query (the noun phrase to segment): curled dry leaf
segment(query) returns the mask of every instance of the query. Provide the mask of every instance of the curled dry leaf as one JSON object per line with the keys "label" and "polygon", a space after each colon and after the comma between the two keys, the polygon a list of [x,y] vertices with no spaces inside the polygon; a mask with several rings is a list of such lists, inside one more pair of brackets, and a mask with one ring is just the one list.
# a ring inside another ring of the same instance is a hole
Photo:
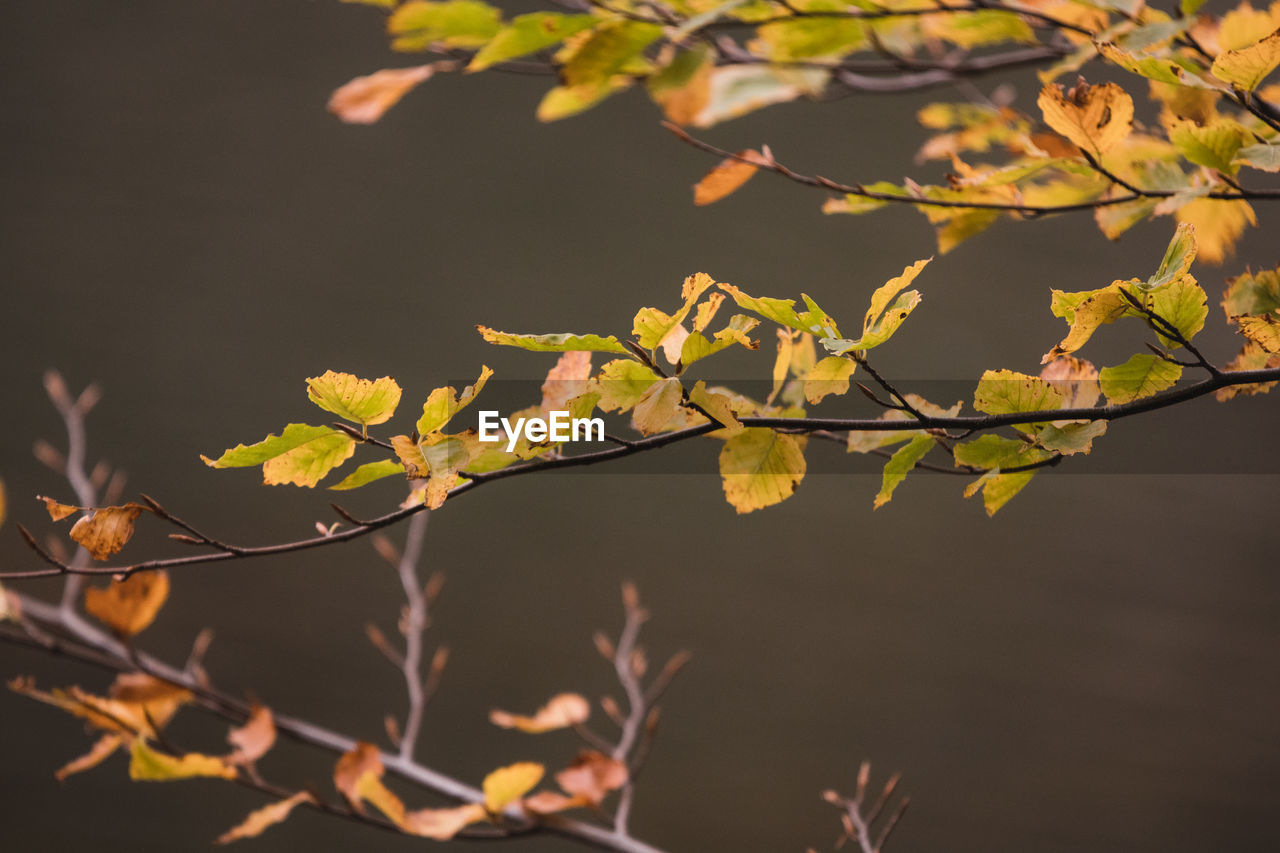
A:
{"label": "curled dry leaf", "polygon": [[580,695],[575,693],[562,693],[553,697],[532,716],[519,715],[497,709],[490,713],[490,721],[495,725],[505,728],[514,728],[529,733],[540,733],[569,727],[586,721],[590,715],[590,702]]}
{"label": "curled dry leaf", "polygon": [[228,741],[235,749],[227,759],[230,764],[249,764],[257,761],[271,749],[276,739],[276,729],[272,712],[264,706],[254,705],[251,710],[250,717],[244,726],[232,729],[228,735]]}
{"label": "curled dry leaf", "polygon": [[358,742],[352,750],[342,755],[336,763],[333,778],[335,787],[352,805],[356,811],[364,813],[358,788],[361,778],[367,773],[371,773],[380,778],[384,770],[377,747],[367,742]]}
{"label": "curled dry leaf", "polygon": [[758,151],[749,149],[738,153],[738,157],[746,158],[747,162],[741,159],[729,158],[724,160],[698,182],[694,188],[694,204],[700,206],[709,205],[732,194],[754,176],[759,165],[766,163],[763,157]]}
{"label": "curled dry leaf", "polygon": [[507,806],[521,798],[539,783],[545,772],[543,765],[532,762],[519,762],[495,770],[486,776],[482,785],[485,798],[484,808],[490,813],[496,814],[502,812]]}
{"label": "curled dry leaf", "polygon": [[125,738],[118,734],[105,734],[96,741],[87,753],[69,762],[55,772],[55,778],[60,782],[64,781],[67,777],[90,769],[101,763],[118,749],[125,742]]}
{"label": "curled dry leaf", "polygon": [[564,791],[575,798],[579,798],[592,805],[598,805],[609,793],[626,785],[629,777],[627,766],[621,761],[596,750],[583,750],[570,766],[556,774],[556,781]]}
{"label": "curled dry leaf", "polygon": [[472,803],[452,808],[423,809],[407,813],[401,828],[407,833],[442,841],[451,839],[467,825],[486,819],[487,813],[481,804]]}
{"label": "curled dry leaf", "polygon": [[374,124],[408,92],[431,77],[436,69],[432,63],[420,66],[396,69],[384,69],[365,76],[356,77],[333,92],[327,106],[328,110],[346,123],[361,124]]}
{"label": "curled dry leaf", "polygon": [[[76,542],[86,548],[95,560],[105,560],[122,549],[134,533],[134,522],[146,507],[136,503],[130,503],[122,506],[103,507],[94,511],[92,515],[79,519],[72,528],[69,535]],[[60,507],[59,512],[66,508]]]}
{"label": "curled dry leaf", "polygon": [[85,590],[85,610],[121,636],[132,637],[150,625],[165,602],[169,591],[169,580],[166,571],[160,570],[134,574],[122,580],[113,580],[107,589],[89,588]]}
{"label": "curled dry leaf", "polygon": [[234,779],[238,772],[219,758],[198,753],[189,753],[179,756],[173,756],[153,750],[146,743],[144,737],[140,736],[133,741],[131,762],[129,772],[130,778],[136,781],[173,781],[190,778],[208,777]]}
{"label": "curled dry leaf", "polygon": [[244,821],[216,839],[215,844],[226,844],[234,841],[258,836],[269,827],[284,821],[298,805],[315,802],[314,797],[306,791],[300,791],[289,798],[273,803],[250,813]]}
{"label": "curled dry leaf", "polygon": [[79,507],[72,505],[63,504],[51,498],[43,496],[37,496],[37,500],[43,501],[50,516],[53,521],[58,521],[62,520],[78,511]]}

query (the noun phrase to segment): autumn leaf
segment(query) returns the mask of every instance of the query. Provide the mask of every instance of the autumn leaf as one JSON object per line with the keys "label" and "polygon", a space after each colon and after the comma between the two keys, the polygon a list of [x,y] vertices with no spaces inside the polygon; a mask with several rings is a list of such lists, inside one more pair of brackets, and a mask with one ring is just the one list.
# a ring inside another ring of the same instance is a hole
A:
{"label": "autumn leaf", "polygon": [[862,336],[856,340],[836,339],[834,335],[824,336],[823,345],[832,355],[842,355],[849,352],[870,349],[888,341],[909,315],[922,301],[922,295],[916,290],[904,291],[932,259],[922,259],[905,268],[902,274],[890,280],[873,292],[869,308],[864,317]]}
{"label": "autumn leaf", "polygon": [[1245,91],[1253,91],[1280,63],[1280,32],[1275,32],[1254,44],[1234,50],[1225,51],[1215,58],[1211,70],[1214,76]]}
{"label": "autumn leaf", "polygon": [[351,750],[343,754],[335,764],[333,779],[335,787],[353,807],[356,811],[363,813],[362,796],[359,789],[360,780],[369,772],[380,778],[384,771],[379,751],[375,745],[363,741],[357,743]]}
{"label": "autumn leaf", "polygon": [[75,506],[61,503],[52,498],[41,496],[37,496],[37,500],[43,501],[50,516],[53,521],[60,521],[79,511],[82,508]]}
{"label": "autumn leaf", "polygon": [[602,337],[597,335],[578,335],[570,333],[538,335],[526,335],[502,332],[478,324],[477,329],[486,342],[500,345],[513,346],[532,351],[561,352],[578,350],[609,352],[626,355],[631,353],[618,340],[615,336]]}
{"label": "autumn leaf", "polygon": [[1097,380],[1098,372],[1094,365],[1088,361],[1070,356],[1060,356],[1047,363],[1042,369],[1039,375],[1061,398],[1061,408],[1085,408],[1093,406],[1101,395]]}
{"label": "autumn leaf", "polygon": [[720,200],[733,193],[751,179],[758,170],[758,163],[763,163],[763,157],[759,152],[749,149],[738,153],[737,157],[757,162],[745,162],[741,159],[733,158],[726,158],[694,186],[694,205],[705,206]]}
{"label": "autumn leaf", "polygon": [[1098,156],[1104,155],[1128,136],[1132,128],[1134,109],[1132,98],[1115,83],[1107,83],[1091,86],[1081,78],[1077,85],[1064,93],[1060,85],[1050,83],[1041,91],[1038,102],[1046,123],[1052,128],[1078,146]]}
{"label": "autumn leaf", "polygon": [[130,778],[136,781],[172,781],[191,778],[208,777],[227,779],[236,779],[237,771],[217,757],[196,753],[187,753],[180,756],[172,756],[152,750],[142,736],[133,740],[129,772]]}
{"label": "autumn leaf", "polygon": [[1255,213],[1247,201],[1200,198],[1191,201],[1177,208],[1175,215],[1179,222],[1194,225],[1199,243],[1199,257],[1205,262],[1219,264],[1234,250],[1234,245],[1247,227],[1257,224]]}
{"label": "autumn leaf", "polygon": [[714,64],[711,52],[706,45],[698,44],[691,49],[674,51],[673,58],[645,80],[651,99],[661,107],[667,120],[679,125],[691,125],[708,104],[711,75]]}
{"label": "autumn leaf", "polygon": [[517,16],[505,26],[477,52],[468,65],[466,71],[473,72],[556,45],[572,35],[595,25],[599,19],[590,15],[565,15],[553,12],[534,12]]}
{"label": "autumn leaf", "polygon": [[[1043,379],[1008,370],[987,370],[983,375],[974,393],[974,407],[978,410],[991,415],[1052,410],[1062,408],[1063,395],[1048,382]],[[1033,432],[1043,424],[1016,424],[1015,429],[1025,432]]]}
{"label": "autumn leaf", "polygon": [[1245,315],[1237,318],[1240,332],[1257,344],[1268,353],[1275,353],[1280,352],[1280,316],[1273,314],[1266,315]]}
{"label": "autumn leaf", "polygon": [[405,473],[404,465],[396,460],[386,459],[360,465],[345,478],[333,486],[327,487],[331,490],[348,490],[358,488],[373,482],[387,477]]}
{"label": "autumn leaf", "polygon": [[1150,353],[1139,353],[1121,365],[1100,370],[1099,383],[1110,404],[1121,404],[1152,395],[1172,387],[1180,377],[1183,369],[1181,365],[1173,363]]}
{"label": "autumn leaf", "polygon": [[122,506],[104,507],[93,511],[91,515],[79,519],[70,530],[69,537],[84,547],[95,560],[105,560],[122,549],[134,534],[134,522],[145,509],[141,504],[130,503]]}
{"label": "autumn leaf", "polygon": [[987,470],[984,474],[965,489],[964,497],[969,498],[981,491],[984,497],[984,506],[988,515],[992,516],[1029,483],[1034,474],[1034,470],[1004,473],[1002,469],[1035,464],[1050,459],[1051,453],[1022,441],[992,434],[987,434],[953,448],[957,466],[964,465]]}
{"label": "autumn leaf", "polygon": [[532,716],[519,715],[500,710],[491,711],[489,719],[494,725],[504,728],[514,728],[527,733],[541,733],[572,726],[586,721],[590,714],[590,703],[581,695],[574,693],[562,693],[553,697]]}
{"label": "autumn leaf", "polygon": [[467,825],[487,819],[487,813],[484,806],[476,803],[471,803],[452,808],[424,809],[406,813],[401,828],[407,833],[436,840],[443,841],[451,839]]}
{"label": "autumn leaf", "polygon": [[96,767],[113,754],[125,743],[125,736],[109,733],[102,736],[96,741],[87,753],[69,762],[55,772],[55,777],[60,783],[70,776]]}
{"label": "autumn leaf", "polygon": [[90,588],[85,590],[85,610],[122,637],[133,637],[150,625],[167,599],[169,591],[169,577],[163,569],[136,573],[121,580],[113,580],[106,589]]}
{"label": "autumn leaf", "polygon": [[805,474],[806,465],[801,444],[795,437],[765,428],[749,428],[728,439],[719,454],[719,466],[726,499],[740,515],[782,502],[790,497]]}
{"label": "autumn leaf", "polygon": [[254,763],[269,751],[276,741],[276,729],[272,712],[267,708],[256,704],[252,706],[249,718],[243,726],[232,729],[228,735],[228,740],[235,750],[226,760],[231,764],[245,765]]}
{"label": "autumn leaf", "polygon": [[541,387],[542,397],[541,407],[543,412],[563,411],[569,400],[587,392],[592,369],[592,354],[587,351],[565,352],[547,374],[545,381]]}
{"label": "autumn leaf", "polygon": [[543,765],[531,762],[519,762],[493,771],[486,776],[482,785],[485,799],[484,808],[491,814],[501,813],[508,805],[522,797],[540,781],[545,771]]}
{"label": "autumn leaf", "polygon": [[412,67],[380,70],[369,75],[356,77],[333,92],[326,108],[345,123],[367,125],[375,123],[411,90],[431,77],[436,71],[435,63]]}
{"label": "autumn leaf", "polygon": [[400,387],[391,377],[383,377],[377,380],[363,380],[350,374],[327,371],[321,376],[307,379],[308,398],[321,408],[349,421],[360,424],[365,427],[386,422],[394,413],[400,401],[402,392]]}
{"label": "autumn leaf", "polygon": [[599,805],[610,792],[621,788],[630,780],[626,763],[595,750],[583,750],[568,767],[558,772],[555,777],[560,787],[573,798],[591,805]]}
{"label": "autumn leaf", "polygon": [[917,435],[908,443],[894,452],[884,467],[881,488],[874,500],[874,509],[878,509],[891,500],[892,494],[921,458],[927,454],[936,444],[936,439],[928,435]]}
{"label": "autumn leaf", "polygon": [[633,427],[645,434],[651,434],[661,431],[675,415],[683,399],[683,390],[679,379],[675,377],[667,377],[652,384],[641,394],[634,407],[632,415]]}
{"label": "autumn leaf", "polygon": [[301,791],[287,798],[268,805],[250,813],[245,820],[216,839],[215,843],[221,845],[248,838],[256,837],[268,828],[285,821],[296,807],[303,804],[314,804],[314,798],[309,792]]}
{"label": "autumn leaf", "polygon": [[201,456],[208,466],[218,468],[243,467],[262,465],[265,485],[292,484],[299,486],[313,487],[331,471],[353,455],[356,442],[350,435],[332,428],[302,424],[288,424],[279,436],[271,435],[259,443],[247,446],[242,444],[226,451],[216,460]]}

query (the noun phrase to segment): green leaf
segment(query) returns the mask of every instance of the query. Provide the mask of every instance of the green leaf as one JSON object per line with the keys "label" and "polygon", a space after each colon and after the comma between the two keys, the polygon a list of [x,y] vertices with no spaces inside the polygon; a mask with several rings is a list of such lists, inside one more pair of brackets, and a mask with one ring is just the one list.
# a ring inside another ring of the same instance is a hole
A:
{"label": "green leaf", "polygon": [[1198,249],[1194,226],[1188,223],[1180,223],[1177,228],[1157,271],[1146,283],[1146,288],[1151,289],[1170,283],[1186,274],[1196,256]]}
{"label": "green leaf", "polygon": [[806,294],[801,295],[808,309],[799,313],[795,309],[795,301],[764,297],[758,298],[749,296],[733,285],[721,283],[717,286],[728,293],[740,307],[754,312],[781,325],[812,334],[818,337],[834,337],[838,332],[835,321],[830,317]]}
{"label": "green leaf", "polygon": [[[1000,414],[1054,410],[1062,408],[1063,395],[1046,380],[1008,370],[984,371],[974,395],[974,405],[977,410],[993,415]],[[1038,431],[1045,423],[1017,424],[1016,429],[1028,433]]]}
{"label": "green leaf", "polygon": [[915,466],[935,445],[937,441],[930,435],[917,435],[907,444],[899,449],[890,457],[883,470],[881,489],[874,499],[874,508],[876,509],[889,502],[895,489]]}
{"label": "green leaf", "polygon": [[856,363],[850,359],[836,356],[829,356],[816,363],[804,378],[804,397],[811,404],[816,404],[828,395],[843,395],[848,391],[850,384],[849,378],[855,371]]}
{"label": "green leaf", "polygon": [[661,37],[662,29],[657,25],[619,18],[604,20],[578,48],[561,68],[561,77],[566,87],[596,92],[607,87],[614,76],[618,74],[648,46]]}
{"label": "green leaf", "polygon": [[632,82],[629,78],[620,75],[614,77],[605,85],[595,88],[557,86],[547,92],[537,108],[536,116],[539,121],[550,122],[573,116],[592,107],[609,96],[629,87]]}
{"label": "green leaf", "polygon": [[362,380],[350,374],[327,371],[321,376],[307,379],[308,398],[323,410],[331,412],[346,420],[366,426],[383,423],[390,419],[399,404],[402,392],[400,387],[391,377],[383,377],[377,380]]}
{"label": "green leaf", "polygon": [[388,20],[388,31],[393,37],[392,46],[394,50],[411,52],[427,50],[433,43],[441,43],[447,46],[465,48],[482,46],[496,35],[500,28],[501,11],[478,0],[448,0],[444,2],[429,2],[425,0],[409,0],[398,7]]}
{"label": "green leaf", "polygon": [[961,12],[938,16],[933,25],[932,34],[964,48],[982,47],[1007,42],[1035,44],[1037,40],[1028,23],[1020,16],[1013,12],[1001,10],[982,10],[973,12]]}
{"label": "green leaf", "polygon": [[704,273],[698,273],[687,278],[682,287],[683,306],[673,315],[669,315],[656,308],[642,308],[635,316],[633,324],[633,335],[641,347],[652,351],[662,345],[667,336],[682,323],[702,294],[714,284],[714,279]]}
{"label": "green leaf", "polygon": [[339,483],[329,487],[330,490],[348,490],[358,488],[380,479],[399,474],[403,475],[405,471],[404,467],[398,460],[385,459],[361,465]]}
{"label": "green leaf", "polygon": [[732,65],[716,68],[711,74],[707,105],[697,114],[694,125],[705,128],[774,104],[788,102],[804,96],[813,96],[821,93],[830,77],[830,71],[824,69],[804,68],[779,68],[766,65]]}
{"label": "green leaf", "polygon": [[599,407],[606,412],[631,410],[644,392],[660,378],[651,368],[632,359],[616,359],[603,364],[593,386],[600,396]]}
{"label": "green leaf", "polygon": [[1099,374],[1099,385],[1109,404],[1123,404],[1133,400],[1151,396],[1173,386],[1181,376],[1182,367],[1152,354],[1137,354],[1120,366],[1102,368]]}
{"label": "green leaf", "polygon": [[[830,198],[822,205],[822,213],[827,214],[862,214],[882,208],[891,202],[876,198],[870,198],[860,195],[849,194],[841,198]],[[883,181],[865,185],[861,188],[870,193],[895,196],[905,198],[912,198],[911,194],[904,188],[891,183]]]}
{"label": "green leaf", "polygon": [[1198,10],[1205,4],[1206,0],[1180,0],[1180,12],[1184,18],[1189,18],[1195,15]]}
{"label": "green leaf", "polygon": [[1061,425],[1050,423],[1036,435],[1036,443],[1045,449],[1066,455],[1073,455],[1077,453],[1090,454],[1093,439],[1106,433],[1107,421],[1092,421],[1086,423],[1072,422]]}
{"label": "green leaf", "polygon": [[884,284],[873,293],[868,311],[864,317],[863,334],[858,340],[836,339],[833,334],[822,341],[824,347],[834,355],[869,349],[884,343],[893,335],[907,317],[923,300],[918,291],[913,290],[901,293],[919,274],[931,259],[923,259],[904,269],[903,273]]}
{"label": "green leaf", "polygon": [[1253,91],[1280,63],[1280,32],[1277,32],[1252,45],[1235,50],[1229,50],[1219,54],[1213,63],[1211,70],[1214,76],[1245,91]]}
{"label": "green leaf", "polygon": [[955,447],[954,453],[957,464],[987,469],[985,474],[966,488],[964,496],[969,498],[979,491],[983,492],[985,510],[989,516],[993,515],[1029,483],[1034,474],[1035,470],[1003,473],[1002,469],[1035,464],[1050,459],[1051,453],[1020,441],[986,433],[973,441]]}
{"label": "green leaf", "polygon": [[242,444],[227,451],[216,460],[201,456],[207,465],[217,468],[245,467],[263,465],[264,483],[270,485],[289,483],[300,486],[313,487],[331,470],[354,454],[355,440],[345,433],[331,428],[289,423],[279,436],[271,435],[259,443],[247,446]]}
{"label": "green leaf", "polygon": [[1074,352],[1086,343],[1101,325],[1110,324],[1123,317],[1136,315],[1135,309],[1121,294],[1121,288],[1128,285],[1137,286],[1139,282],[1135,280],[1128,282],[1116,282],[1109,286],[1095,291],[1070,293],[1054,290],[1051,305],[1054,314],[1066,318],[1071,325],[1067,336],[1057,345],[1042,357],[1042,363],[1047,363],[1058,356]]}
{"label": "green leaf", "polygon": [[486,342],[499,345],[512,346],[531,351],[550,352],[583,351],[595,351],[616,353],[626,355],[630,352],[613,335],[606,338],[594,334],[580,335],[568,333],[536,335],[501,332],[478,324],[477,329]]}
{"label": "green leaf", "polygon": [[1271,173],[1280,172],[1280,145],[1268,143],[1259,143],[1240,148],[1236,153],[1236,163],[1246,165],[1252,168]]}
{"label": "green leaf", "polygon": [[681,365],[686,368],[697,361],[726,349],[736,343],[752,351],[758,348],[758,343],[749,337],[749,333],[759,325],[759,319],[739,314],[733,316],[722,330],[714,334],[713,339],[709,340],[699,332],[691,332],[682,345],[680,360]]}
{"label": "green leaf", "polygon": [[727,440],[719,455],[719,464],[726,500],[741,514],[777,504],[790,497],[805,474],[806,466],[801,444],[795,437],[764,428],[748,428]]}
{"label": "green leaf", "polygon": [[1190,69],[1181,65],[1176,56],[1153,56],[1144,52],[1137,52],[1123,49],[1111,43],[1104,43],[1097,46],[1102,56],[1132,73],[1163,83],[1201,88],[1212,88]]}
{"label": "green leaf", "polygon": [[467,67],[467,71],[474,72],[557,44],[576,33],[596,25],[599,19],[590,15],[565,15],[553,12],[535,12],[518,16],[500,30],[473,58]]}
{"label": "green leaf", "polygon": [[157,752],[148,747],[141,736],[133,741],[129,771],[130,779],[137,781],[167,781],[203,777],[234,779],[237,771],[220,758],[196,753],[190,753],[176,757]]}
{"label": "green leaf", "polygon": [[[1152,292],[1149,307],[1157,315],[1171,324],[1189,342],[1203,328],[1208,314],[1207,295],[1191,275],[1185,274],[1170,283]],[[1157,335],[1165,348],[1175,348],[1182,345],[1160,333],[1157,328]]]}
{"label": "green leaf", "polygon": [[1264,314],[1280,310],[1280,267],[1255,273],[1248,272],[1230,279],[1222,303],[1227,319],[1232,320],[1238,316],[1248,314]]}
{"label": "green leaf", "polygon": [[1243,127],[1233,120],[1224,118],[1203,126],[1191,121],[1179,122],[1170,129],[1169,138],[1187,160],[1193,163],[1213,169],[1228,175],[1234,175],[1239,169],[1232,163],[1249,135]]}
{"label": "green leaf", "polygon": [[781,21],[765,24],[757,28],[761,48],[768,58],[779,63],[816,58],[839,58],[864,46],[868,41],[863,23],[851,18],[827,18],[815,17]]}
{"label": "green leaf", "polygon": [[452,386],[434,389],[423,406],[423,412],[415,427],[420,436],[426,436],[442,429],[456,413],[467,406],[478,396],[494,372],[486,366],[482,366],[479,378],[473,385],[466,386],[460,396]]}

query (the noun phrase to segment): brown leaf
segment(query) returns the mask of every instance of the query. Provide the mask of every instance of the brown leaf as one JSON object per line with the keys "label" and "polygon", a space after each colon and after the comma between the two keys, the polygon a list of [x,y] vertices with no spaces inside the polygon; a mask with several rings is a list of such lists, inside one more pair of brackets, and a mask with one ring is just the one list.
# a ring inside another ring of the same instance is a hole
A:
{"label": "brown leaf", "polygon": [[295,807],[304,803],[314,803],[314,797],[306,791],[300,791],[292,796],[254,811],[241,823],[216,839],[215,844],[225,844],[238,840],[257,836],[271,826],[283,822],[290,814]]}
{"label": "brown leaf", "polygon": [[89,752],[67,763],[55,773],[55,778],[60,782],[64,781],[68,776],[88,770],[98,765],[116,751],[126,741],[122,735],[110,733],[104,735],[95,742]]}
{"label": "brown leaf", "polygon": [[562,693],[553,697],[532,716],[519,715],[500,710],[491,710],[490,721],[495,725],[505,728],[514,728],[529,733],[540,733],[568,727],[586,721],[590,714],[590,702],[577,693]]}
{"label": "brown leaf", "polygon": [[[694,188],[694,204],[700,206],[709,205],[733,193],[747,182],[757,171],[757,165],[751,162],[730,158],[724,160],[698,182]],[[739,156],[760,162],[764,159],[759,152],[749,149],[739,152]]]}
{"label": "brown leaf", "polygon": [[1085,408],[1093,406],[1099,398],[1098,372],[1095,366],[1088,361],[1070,356],[1059,356],[1046,364],[1040,373],[1040,378],[1047,380],[1063,397],[1062,408]]}
{"label": "brown leaf", "polygon": [[590,805],[589,801],[581,797],[571,797],[554,791],[542,791],[524,799],[521,803],[526,812],[537,815],[544,815],[556,813],[569,809]]}
{"label": "brown leaf", "polygon": [[79,511],[79,507],[71,505],[63,504],[51,498],[37,495],[37,499],[44,502],[52,520],[59,521]]}
{"label": "brown leaf", "polygon": [[356,811],[363,813],[362,799],[358,787],[361,779],[368,771],[380,778],[384,770],[377,747],[367,742],[358,742],[353,749],[340,757],[334,768],[334,785],[351,804]]}
{"label": "brown leaf", "polygon": [[133,637],[150,625],[165,602],[169,591],[169,578],[164,570],[137,573],[122,580],[113,580],[107,589],[87,588],[85,592],[85,610],[123,637]]}
{"label": "brown leaf", "polygon": [[232,729],[228,735],[228,741],[235,749],[227,760],[233,764],[249,764],[257,761],[271,749],[276,739],[276,729],[272,713],[268,708],[256,704],[252,706],[249,719],[244,726]]}
{"label": "brown leaf", "polygon": [[327,106],[328,110],[344,122],[358,124],[374,124],[408,92],[432,76],[436,69],[432,63],[420,66],[395,69],[383,69],[366,76],[357,77],[333,92]]}
{"label": "brown leaf", "polygon": [[626,785],[629,777],[626,765],[619,760],[594,750],[583,750],[569,767],[557,773],[555,779],[565,792],[577,798],[581,798],[593,805],[598,805],[609,793]]}
{"label": "brown leaf", "polygon": [[549,372],[541,388],[542,394],[541,408],[545,412],[564,410],[568,401],[586,392],[591,374],[591,351],[570,351],[564,353]]}
{"label": "brown leaf", "polygon": [[402,829],[407,833],[442,841],[451,839],[462,829],[469,824],[486,819],[487,815],[483,806],[473,803],[452,808],[432,809],[424,809],[407,813],[404,817]]}
{"label": "brown leaf", "polygon": [[[75,541],[87,549],[95,560],[105,560],[122,548],[133,535],[135,521],[145,508],[136,502],[120,506],[105,507],[95,510],[92,515],[78,520],[72,528],[69,535]],[[66,508],[59,506],[59,512]],[[51,507],[50,514],[55,513]]]}

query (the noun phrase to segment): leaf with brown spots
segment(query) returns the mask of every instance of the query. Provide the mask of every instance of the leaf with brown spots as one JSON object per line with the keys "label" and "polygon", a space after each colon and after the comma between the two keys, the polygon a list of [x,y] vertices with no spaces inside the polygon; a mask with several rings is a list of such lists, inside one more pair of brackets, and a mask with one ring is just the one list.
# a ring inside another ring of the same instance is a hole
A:
{"label": "leaf with brown spots", "polygon": [[79,519],[71,529],[69,536],[85,548],[95,560],[105,560],[122,549],[134,533],[134,522],[146,507],[136,503],[129,503],[122,506],[103,507],[94,511],[92,515]]}
{"label": "leaf with brown spots", "polygon": [[1134,113],[1133,99],[1119,86],[1111,83],[1090,86],[1081,78],[1076,85],[1064,93],[1060,85],[1050,84],[1041,91],[1038,102],[1046,123],[1053,129],[1079,147],[1095,155],[1103,155],[1127,137],[1131,131]]}

